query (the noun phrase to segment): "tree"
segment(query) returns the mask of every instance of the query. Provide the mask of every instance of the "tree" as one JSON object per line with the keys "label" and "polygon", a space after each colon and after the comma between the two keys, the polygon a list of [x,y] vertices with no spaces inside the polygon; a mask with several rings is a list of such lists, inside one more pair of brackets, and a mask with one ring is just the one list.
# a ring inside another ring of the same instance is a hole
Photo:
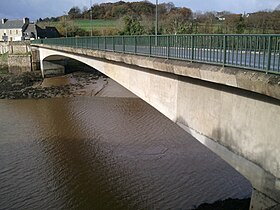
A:
{"label": "tree", "polygon": [[123,31],[120,32],[120,35],[140,35],[144,34],[144,29],[142,25],[141,25],[139,20],[137,20],[137,18],[129,16],[125,16],[123,19],[124,23],[124,27]]}
{"label": "tree", "polygon": [[230,31],[230,33],[236,33],[240,34],[244,33],[245,28],[244,19],[241,14],[230,14],[225,16],[225,25],[227,29],[227,31]]}
{"label": "tree", "polygon": [[192,31],[190,31],[192,27],[191,22],[192,12],[190,9],[186,8],[178,8],[180,9],[175,8],[170,11],[165,19],[163,27],[165,28],[166,33],[174,34],[178,34],[189,33]]}
{"label": "tree", "polygon": [[81,11],[79,7],[75,6],[76,7],[73,7],[69,10],[68,15],[69,18],[71,19],[80,18],[81,16]]}

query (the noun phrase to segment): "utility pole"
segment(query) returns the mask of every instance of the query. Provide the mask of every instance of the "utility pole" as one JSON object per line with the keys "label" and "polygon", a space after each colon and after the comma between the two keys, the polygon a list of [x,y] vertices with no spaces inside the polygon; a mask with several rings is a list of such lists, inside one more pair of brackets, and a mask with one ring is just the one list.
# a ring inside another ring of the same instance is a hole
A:
{"label": "utility pole", "polygon": [[64,12],[65,16],[64,17],[64,23],[65,27],[66,39],[67,37],[67,24],[66,20],[67,14],[65,10]]}
{"label": "utility pole", "polygon": [[91,36],[93,36],[93,32],[92,19],[93,14],[92,13],[92,0],[90,0],[90,22],[91,32]]}
{"label": "utility pole", "polygon": [[157,35],[158,37],[158,0],[156,0],[156,10],[155,14],[156,12],[155,17],[156,15],[155,20],[155,44],[157,47],[157,40],[158,42],[157,38],[158,39]]}

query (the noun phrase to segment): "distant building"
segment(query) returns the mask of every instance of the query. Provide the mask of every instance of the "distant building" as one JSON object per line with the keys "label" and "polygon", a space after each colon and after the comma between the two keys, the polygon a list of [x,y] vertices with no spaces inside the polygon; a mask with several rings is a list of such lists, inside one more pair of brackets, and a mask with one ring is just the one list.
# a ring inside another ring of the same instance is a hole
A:
{"label": "distant building", "polygon": [[28,18],[24,18],[21,20],[15,20],[1,19],[0,26],[0,41],[16,41],[29,40],[43,38],[51,38],[60,37],[59,33],[55,27],[46,27],[45,29],[41,28],[34,23],[31,23]]}

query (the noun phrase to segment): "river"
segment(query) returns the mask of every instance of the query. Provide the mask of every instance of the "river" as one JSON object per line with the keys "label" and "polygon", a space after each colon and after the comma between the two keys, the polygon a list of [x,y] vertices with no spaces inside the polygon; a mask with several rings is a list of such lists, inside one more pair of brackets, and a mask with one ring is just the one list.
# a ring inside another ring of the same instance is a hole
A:
{"label": "river", "polygon": [[84,96],[68,98],[9,100],[0,100],[0,209],[191,209],[205,202],[211,203],[221,199],[250,197],[252,187],[248,181],[217,156],[202,145],[187,133],[146,103],[110,80],[107,86],[94,97]]}

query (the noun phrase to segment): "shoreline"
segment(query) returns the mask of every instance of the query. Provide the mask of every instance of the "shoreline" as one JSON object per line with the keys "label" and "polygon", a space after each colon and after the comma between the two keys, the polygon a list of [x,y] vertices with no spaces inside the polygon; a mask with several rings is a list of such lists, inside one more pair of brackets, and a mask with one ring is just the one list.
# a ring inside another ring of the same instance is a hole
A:
{"label": "shoreline", "polygon": [[95,96],[101,91],[105,88],[108,83],[107,78],[94,73],[76,72],[70,74],[42,79],[40,74],[36,73],[26,73],[19,75],[0,75],[0,99],[32,99],[55,98],[63,98],[81,96]]}

